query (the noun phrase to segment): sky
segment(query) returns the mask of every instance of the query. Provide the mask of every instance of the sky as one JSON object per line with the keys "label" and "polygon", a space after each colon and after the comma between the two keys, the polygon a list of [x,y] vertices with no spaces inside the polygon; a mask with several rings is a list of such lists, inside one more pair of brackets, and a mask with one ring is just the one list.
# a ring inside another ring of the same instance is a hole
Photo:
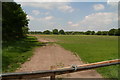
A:
{"label": "sky", "polygon": [[118,4],[117,3],[109,2],[110,3],[106,2],[71,2],[68,1],[64,2],[16,2],[22,5],[23,10],[27,13],[27,18],[30,19],[29,24],[30,31],[45,31],[43,30],[64,29],[66,31],[88,31],[86,30],[102,31],[109,30],[113,28],[118,28],[118,7],[117,9]]}

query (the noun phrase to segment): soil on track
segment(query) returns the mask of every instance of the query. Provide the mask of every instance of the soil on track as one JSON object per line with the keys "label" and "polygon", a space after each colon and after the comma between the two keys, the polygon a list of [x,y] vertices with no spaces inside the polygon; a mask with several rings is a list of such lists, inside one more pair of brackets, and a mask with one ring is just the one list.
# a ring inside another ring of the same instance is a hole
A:
{"label": "soil on track", "polygon": [[[15,72],[19,72],[34,71],[44,70],[48,70],[60,68],[65,67],[67,67],[75,64],[76,65],[80,65],[84,63],[73,53],[67,50],[66,50],[60,46],[56,44],[48,44],[48,45],[41,47],[36,48],[34,52],[34,55],[30,58],[31,59],[20,66],[22,67]],[[85,71],[78,72],[67,74],[57,76],[57,77],[64,78],[102,78],[102,76],[94,70],[89,70]],[[44,42],[52,42],[56,41],[54,39],[53,41],[49,39],[49,40],[44,39],[39,37],[38,40]]]}

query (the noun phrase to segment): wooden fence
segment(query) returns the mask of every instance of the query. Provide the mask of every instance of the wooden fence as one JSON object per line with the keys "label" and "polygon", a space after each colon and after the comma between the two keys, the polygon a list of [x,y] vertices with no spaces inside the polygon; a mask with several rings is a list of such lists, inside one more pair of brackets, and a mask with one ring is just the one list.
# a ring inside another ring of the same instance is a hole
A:
{"label": "wooden fence", "polygon": [[80,71],[92,69],[97,68],[109,66],[113,65],[117,65],[120,64],[120,59],[116,59],[114,60],[105,61],[94,63],[81,65],[66,67],[55,70],[48,70],[40,71],[28,72],[14,73],[3,73],[1,76],[2,80],[6,80],[21,79],[35,79],[43,77],[48,77],[49,75],[51,80],[55,80],[55,76],[58,75],[69,73],[77,72]]}

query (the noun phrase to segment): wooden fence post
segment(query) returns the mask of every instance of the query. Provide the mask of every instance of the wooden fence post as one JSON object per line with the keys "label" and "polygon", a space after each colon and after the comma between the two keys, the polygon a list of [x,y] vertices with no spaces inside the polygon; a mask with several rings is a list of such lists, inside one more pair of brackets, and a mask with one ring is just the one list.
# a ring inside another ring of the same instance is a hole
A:
{"label": "wooden fence post", "polygon": [[51,76],[50,75],[50,80],[55,80],[55,75]]}

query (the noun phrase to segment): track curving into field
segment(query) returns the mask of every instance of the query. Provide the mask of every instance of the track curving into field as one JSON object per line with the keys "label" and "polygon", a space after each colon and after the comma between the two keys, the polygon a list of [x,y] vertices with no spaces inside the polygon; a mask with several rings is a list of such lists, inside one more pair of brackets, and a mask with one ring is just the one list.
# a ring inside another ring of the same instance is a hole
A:
{"label": "track curving into field", "polygon": [[[36,48],[34,52],[34,55],[30,58],[31,59],[20,66],[22,67],[15,72],[19,72],[33,71],[44,70],[51,70],[55,69],[69,66],[74,65],[80,65],[84,63],[81,61],[80,60],[76,55],[73,55],[75,54],[71,52],[67,50],[66,50],[60,46],[56,44],[48,44],[45,46]],[[89,70],[85,71],[78,72],[67,74],[57,76],[57,77],[62,78],[102,78],[102,76],[94,70]],[[36,36],[37,37],[39,41],[46,42],[54,42],[55,40],[48,39],[44,39]]]}

